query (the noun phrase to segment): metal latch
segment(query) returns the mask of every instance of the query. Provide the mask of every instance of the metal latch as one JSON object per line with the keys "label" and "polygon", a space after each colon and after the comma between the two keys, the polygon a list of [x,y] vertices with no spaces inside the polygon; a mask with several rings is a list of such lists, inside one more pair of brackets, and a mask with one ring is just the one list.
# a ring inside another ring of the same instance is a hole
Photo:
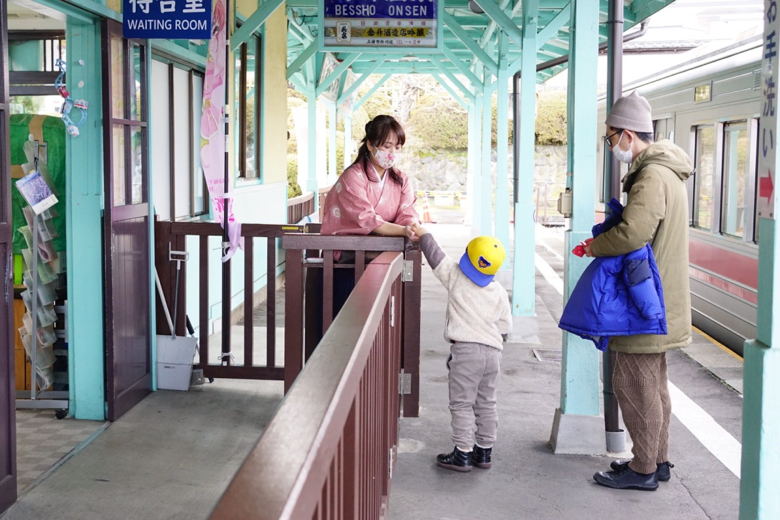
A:
{"label": "metal latch", "polygon": [[411,395],[412,391],[412,373],[406,373],[402,370],[399,376],[399,395]]}
{"label": "metal latch", "polygon": [[393,474],[393,470],[394,462],[393,464],[394,454],[394,449],[392,446],[389,450],[388,468],[389,472],[389,479],[392,480]]}
{"label": "metal latch", "polygon": [[395,308],[395,297],[393,294],[390,299],[390,326],[394,328]]}
{"label": "metal latch", "polygon": [[413,281],[414,263],[410,260],[404,260],[403,263],[402,273],[401,276],[402,282],[409,282]]}

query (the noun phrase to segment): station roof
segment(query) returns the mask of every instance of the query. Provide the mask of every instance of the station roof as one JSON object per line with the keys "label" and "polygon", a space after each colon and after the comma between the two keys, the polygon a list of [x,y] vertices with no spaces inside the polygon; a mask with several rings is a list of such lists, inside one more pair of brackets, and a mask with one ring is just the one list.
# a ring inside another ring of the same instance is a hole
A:
{"label": "station roof", "polygon": [[[500,63],[505,62],[511,74],[520,69],[521,43],[524,27],[535,23],[537,34],[536,65],[567,55],[569,51],[571,6],[570,0],[444,0],[443,28],[443,43],[441,52],[429,54],[417,53],[411,48],[408,53],[369,51],[359,48],[345,52],[333,52],[337,60],[357,74],[395,74],[418,73],[451,76],[458,75],[465,76],[472,85],[476,84],[482,66],[495,74]],[[313,70],[306,71],[305,63],[313,57],[316,64],[322,64],[322,51],[329,51],[319,45],[320,16],[318,0],[287,0],[288,36],[288,78],[298,85],[306,83]],[[670,4],[674,0],[624,0],[624,32]],[[607,42],[607,27],[608,0],[584,0],[588,3],[599,1],[600,42]],[[566,62],[536,73],[538,81],[543,82],[567,67]],[[507,43],[501,48],[498,35],[502,30],[506,36]]]}

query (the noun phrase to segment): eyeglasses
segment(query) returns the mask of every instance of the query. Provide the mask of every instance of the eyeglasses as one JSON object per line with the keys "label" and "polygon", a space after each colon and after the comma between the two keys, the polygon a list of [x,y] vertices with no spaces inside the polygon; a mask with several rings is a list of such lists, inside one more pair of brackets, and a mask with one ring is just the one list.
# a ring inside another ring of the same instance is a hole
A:
{"label": "eyeglasses", "polygon": [[607,146],[611,148],[612,147],[611,138],[621,133],[622,131],[623,130],[619,130],[608,136],[603,136],[603,138]]}

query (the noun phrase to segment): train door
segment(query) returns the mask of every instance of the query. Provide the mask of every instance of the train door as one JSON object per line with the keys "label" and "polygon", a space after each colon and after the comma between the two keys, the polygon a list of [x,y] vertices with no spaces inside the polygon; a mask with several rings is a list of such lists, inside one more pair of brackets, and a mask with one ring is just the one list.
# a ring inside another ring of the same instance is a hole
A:
{"label": "train door", "polygon": [[16,469],[16,438],[15,409],[14,361],[12,329],[12,301],[13,297],[11,281],[12,265],[12,245],[10,207],[10,163],[8,79],[6,9],[6,0],[0,0],[0,274],[3,278],[0,302],[0,367],[0,514],[15,502],[17,494]]}
{"label": "train door", "polygon": [[148,47],[142,42],[122,38],[122,25],[106,19],[103,30],[104,109],[105,192],[104,213],[106,332],[106,363],[108,420],[116,420],[151,392],[151,336],[149,315],[150,259],[148,156],[147,107],[147,79]]}

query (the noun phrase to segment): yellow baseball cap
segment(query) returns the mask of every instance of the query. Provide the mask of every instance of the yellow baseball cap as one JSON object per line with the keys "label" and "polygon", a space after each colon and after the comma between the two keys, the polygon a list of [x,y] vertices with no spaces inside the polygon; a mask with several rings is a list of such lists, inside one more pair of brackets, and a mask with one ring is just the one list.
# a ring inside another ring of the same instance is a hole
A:
{"label": "yellow baseball cap", "polygon": [[505,251],[500,241],[494,237],[490,236],[480,236],[470,241],[465,252],[460,260],[459,265],[463,273],[472,281],[481,287],[487,286],[492,280],[504,261],[506,256]]}

